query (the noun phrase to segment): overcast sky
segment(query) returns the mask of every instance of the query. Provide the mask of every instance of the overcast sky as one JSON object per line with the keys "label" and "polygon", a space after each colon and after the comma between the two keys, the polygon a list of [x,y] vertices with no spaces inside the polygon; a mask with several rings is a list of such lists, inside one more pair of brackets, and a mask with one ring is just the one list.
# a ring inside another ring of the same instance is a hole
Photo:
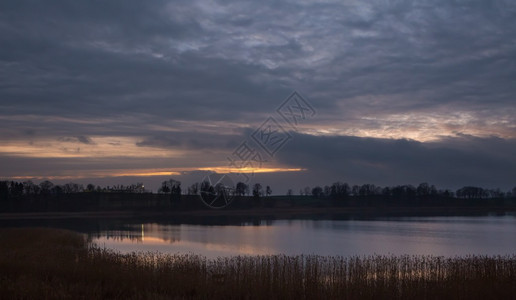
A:
{"label": "overcast sky", "polygon": [[[385,185],[430,183],[442,188],[457,188],[468,184],[507,190],[516,184],[516,4],[513,0],[437,1],[382,0],[372,1],[204,1],[11,1],[0,1],[0,179],[93,183],[101,185],[142,181],[155,192],[162,179],[177,178],[186,184],[203,179],[199,170],[234,171],[228,161],[243,144],[261,155],[262,161],[254,174],[248,173],[251,182],[270,184],[275,194],[284,194],[288,188],[329,184],[336,181]],[[276,111],[294,90],[307,102],[297,99],[308,108],[293,126]],[[256,142],[256,137],[264,138],[261,128],[275,128],[285,139],[276,139],[272,155]]]}

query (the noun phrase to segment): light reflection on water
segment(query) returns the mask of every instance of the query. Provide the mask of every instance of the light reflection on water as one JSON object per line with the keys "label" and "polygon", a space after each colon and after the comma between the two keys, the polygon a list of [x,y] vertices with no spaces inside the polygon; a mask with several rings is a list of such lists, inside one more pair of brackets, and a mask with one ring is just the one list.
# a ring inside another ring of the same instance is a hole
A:
{"label": "light reflection on water", "polygon": [[406,254],[448,256],[474,254],[497,255],[516,254],[516,218],[512,216],[489,216],[487,217],[419,217],[372,220],[343,220],[335,221],[289,220],[270,221],[256,225],[244,224],[240,226],[172,225],[144,224],[129,226],[129,230],[121,231],[104,231],[92,240],[100,246],[124,252],[139,251],[156,251],[168,253],[194,253],[211,257],[241,255],[287,254],[291,255],[300,254],[339,255],[347,256],[352,255],[391,254],[399,255]]}

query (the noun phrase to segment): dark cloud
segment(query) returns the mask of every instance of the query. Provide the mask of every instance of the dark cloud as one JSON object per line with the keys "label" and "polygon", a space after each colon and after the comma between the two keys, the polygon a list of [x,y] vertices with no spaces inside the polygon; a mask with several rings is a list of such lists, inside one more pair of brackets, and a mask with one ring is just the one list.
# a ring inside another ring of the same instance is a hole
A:
{"label": "dark cloud", "polygon": [[294,139],[278,152],[276,159],[280,162],[288,165],[307,169],[312,176],[319,179],[324,178],[327,182],[334,179],[355,183],[369,183],[389,185],[404,183],[417,184],[423,182],[430,182],[441,187],[456,188],[470,184],[475,184],[480,186],[499,187],[508,189],[516,184],[516,159],[513,154],[516,147],[516,140],[507,140],[496,138],[480,138],[469,136],[464,136],[432,142],[423,143],[411,140],[397,139],[383,139],[352,137],[347,136],[337,137],[314,136],[299,134],[294,134]]}
{"label": "dark cloud", "polygon": [[[244,109],[264,111],[270,107],[260,107],[256,102],[272,103],[272,99],[299,87],[323,97],[323,106],[331,106],[338,99],[367,95],[407,94],[403,103],[381,103],[376,110],[424,107],[445,103],[475,104],[483,107],[494,103],[509,104],[515,91],[512,83],[516,70],[509,63],[516,53],[514,29],[516,25],[514,4],[499,1],[489,4],[472,3],[459,5],[448,1],[440,3],[400,1],[313,3],[248,3],[237,5],[220,2],[200,2],[196,5],[184,1],[143,3],[136,1],[115,2],[86,5],[65,1],[50,4],[6,1],[2,6],[2,50],[0,56],[3,63],[3,108],[18,113],[37,111],[41,113],[64,112],[75,114],[79,104],[83,111],[104,114],[142,112],[161,114],[164,106],[171,116],[187,118],[235,118]],[[411,99],[415,93],[430,89],[435,92],[424,99]],[[11,105],[14,98],[27,106]],[[354,103],[362,107],[367,103]]]}
{"label": "dark cloud", "polygon": [[210,133],[192,131],[190,132],[181,132],[164,134],[160,136],[154,136],[146,138],[136,143],[137,146],[142,147],[151,147],[179,149],[212,150],[223,150],[229,152],[239,144],[244,138],[241,134],[232,135],[221,133],[214,134]]}

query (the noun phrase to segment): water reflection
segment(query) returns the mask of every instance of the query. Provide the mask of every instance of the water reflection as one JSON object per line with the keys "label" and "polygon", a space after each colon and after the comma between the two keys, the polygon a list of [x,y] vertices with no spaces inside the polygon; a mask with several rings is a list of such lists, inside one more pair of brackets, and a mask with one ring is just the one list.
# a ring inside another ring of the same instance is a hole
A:
{"label": "water reflection", "polygon": [[90,234],[90,237],[94,237],[97,239],[103,238],[106,240],[111,240],[120,242],[141,243],[147,243],[153,241],[159,241],[162,243],[172,243],[180,240],[181,230],[175,226],[164,226],[156,224],[141,224],[139,225],[126,225],[124,230],[109,230],[101,231],[100,233]]}
{"label": "water reflection", "polygon": [[124,230],[104,230],[90,235],[93,241],[102,247],[111,248],[124,252],[137,251],[157,251],[169,253],[195,253],[210,257],[240,255],[286,254],[352,255],[391,254],[401,255],[407,254],[451,256],[473,254],[500,255],[516,253],[516,218],[512,216],[487,216],[485,217],[420,217],[371,220],[285,220],[244,223],[240,225],[217,226],[197,225],[162,225],[153,223],[124,226]]}
{"label": "water reflection", "polygon": [[210,257],[237,255],[260,255],[278,253],[273,249],[268,247],[266,242],[267,234],[263,232],[271,227],[265,225],[219,226],[185,225],[172,225],[142,224],[139,226],[133,226],[135,230],[126,230],[104,231],[94,236],[93,242],[102,247],[110,248],[119,250],[123,252],[138,251],[157,251],[169,253],[192,253],[201,254]]}

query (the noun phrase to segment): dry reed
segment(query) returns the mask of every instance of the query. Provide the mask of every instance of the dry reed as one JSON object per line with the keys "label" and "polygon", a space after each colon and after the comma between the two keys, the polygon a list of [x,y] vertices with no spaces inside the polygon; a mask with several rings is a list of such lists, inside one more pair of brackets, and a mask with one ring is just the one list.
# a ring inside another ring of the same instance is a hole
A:
{"label": "dry reed", "polygon": [[516,256],[473,256],[449,258],[429,256],[375,256],[335,257],[311,255],[288,256],[284,255],[256,256],[238,256],[209,260],[204,257],[195,255],[175,255],[155,253],[140,253],[122,254],[86,243],[82,236],[68,231],[44,229],[10,229],[0,231],[0,299],[181,299],[388,299],[479,299],[483,298],[516,299]]}

